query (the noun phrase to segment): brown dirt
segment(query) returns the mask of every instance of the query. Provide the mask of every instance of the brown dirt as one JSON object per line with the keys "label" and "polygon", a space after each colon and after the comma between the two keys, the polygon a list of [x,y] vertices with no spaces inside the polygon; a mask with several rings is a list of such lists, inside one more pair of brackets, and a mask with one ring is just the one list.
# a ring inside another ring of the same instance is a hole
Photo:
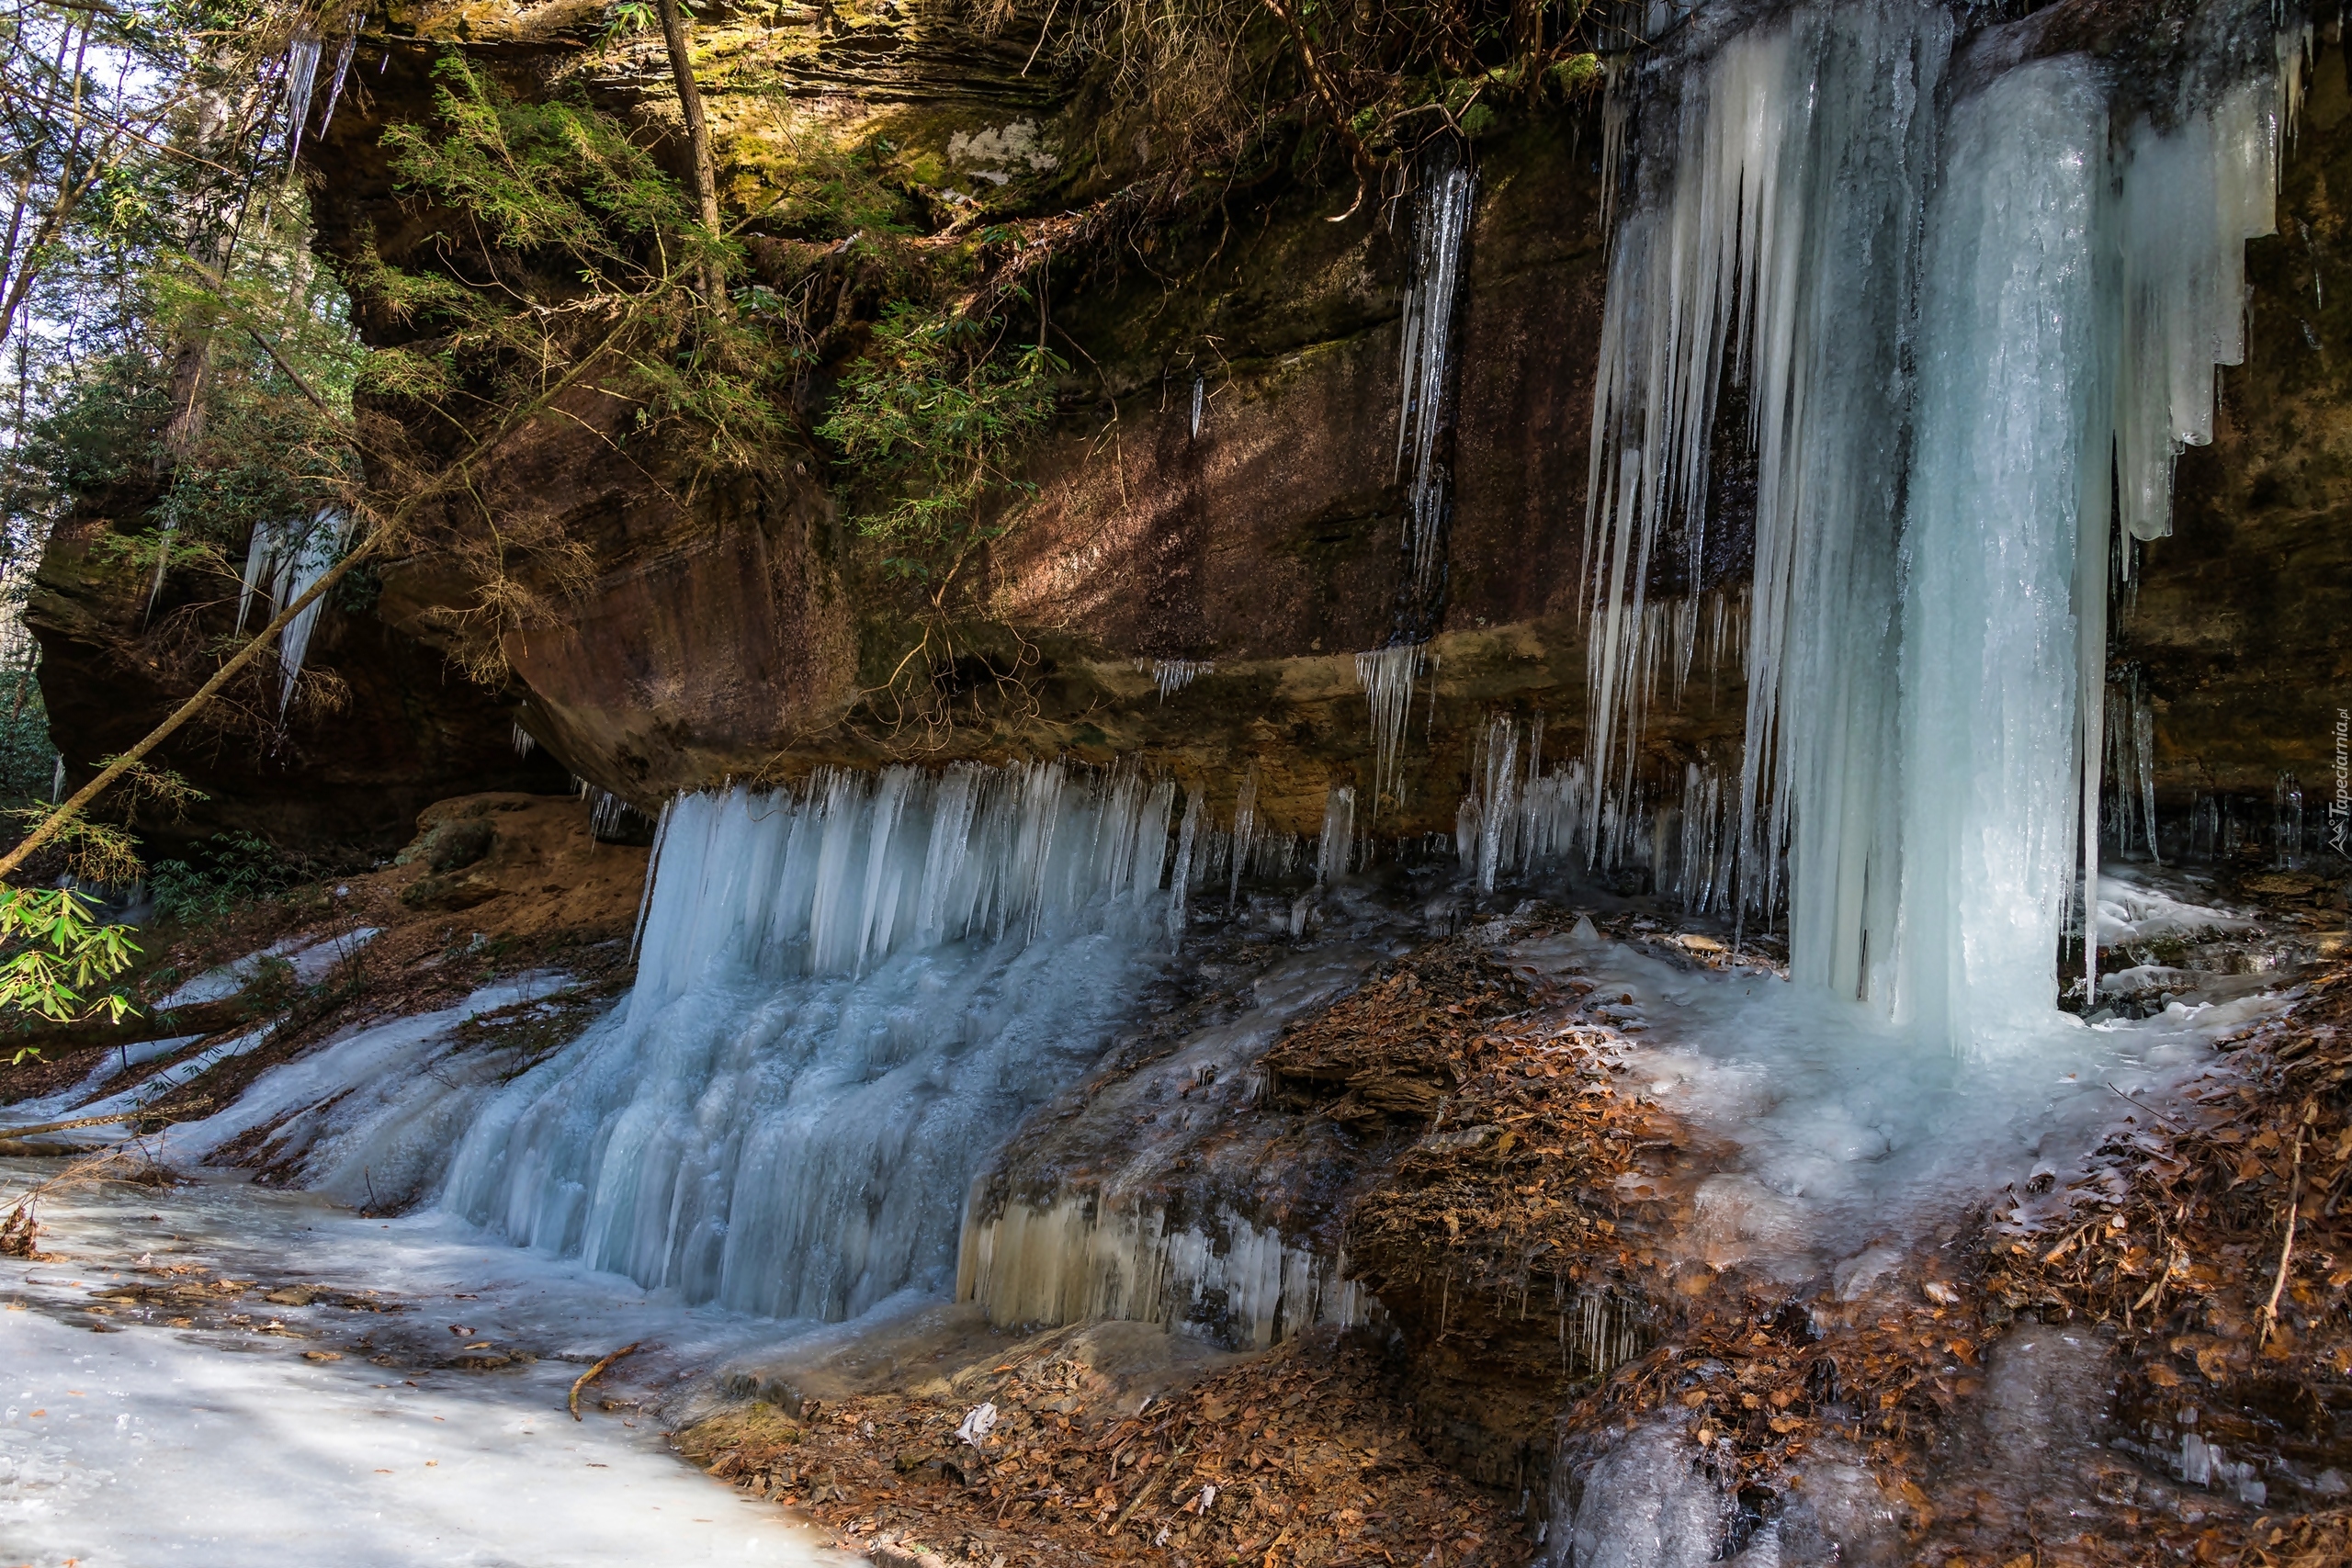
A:
{"label": "brown dirt", "polygon": [[[1276,1564],[1518,1563],[1529,1550],[1519,1519],[1431,1459],[1414,1440],[1377,1352],[1364,1343],[1321,1337],[1292,1342],[1159,1398],[1136,1416],[1061,1329],[977,1363],[922,1389],[804,1404],[796,1416],[766,1403],[732,1406],[678,1434],[683,1452],[742,1490],[789,1505],[840,1534],[840,1544],[900,1562],[930,1553],[949,1563],[1001,1562],[1050,1568],[1140,1561]],[[956,1427],[984,1400],[1000,1412],[993,1435],[978,1448],[956,1440]]]}

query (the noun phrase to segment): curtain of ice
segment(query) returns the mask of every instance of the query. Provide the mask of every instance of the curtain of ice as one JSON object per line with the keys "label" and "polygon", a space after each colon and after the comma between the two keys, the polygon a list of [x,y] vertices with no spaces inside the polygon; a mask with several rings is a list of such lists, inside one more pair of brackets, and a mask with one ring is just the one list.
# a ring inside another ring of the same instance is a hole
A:
{"label": "curtain of ice", "polygon": [[910,1284],[944,1289],[951,1279],[961,1201],[974,1173],[1023,1114],[1092,1061],[1148,964],[1166,948],[1171,913],[1161,887],[1170,843],[1175,786],[1130,774],[1080,778],[1055,765],[822,774],[797,792],[684,795],[664,811],[632,995],[575,1043],[517,1080],[478,1118],[453,1161],[443,1206],[513,1238],[742,1311],[841,1318]]}
{"label": "curtain of ice", "polygon": [[[1655,661],[1643,658],[1652,579],[1669,537],[1679,545],[1683,575],[1697,582],[1706,547],[1709,451],[1725,367],[1745,381],[1758,468],[1739,856],[1748,901],[1769,908],[1781,847],[1789,845],[1792,963],[1800,977],[1846,995],[1873,989],[1864,965],[1883,966],[1894,909],[1893,611],[1908,385],[1906,351],[1918,209],[1933,166],[1932,104],[1951,47],[1952,23],[1941,8],[1904,0],[1804,6],[1725,39],[1690,39],[1712,55],[1684,77],[1660,146],[1644,146],[1640,191],[1619,232],[1603,327],[1589,477],[1587,554],[1593,589],[1589,741],[1595,837],[1606,793],[1623,797],[1633,789],[1639,718],[1653,697]],[[1686,671],[1695,637],[1674,655]]]}
{"label": "curtain of ice", "polygon": [[[1616,235],[1593,423],[1587,544],[1590,602],[1588,845],[1638,812],[1638,727],[1665,670],[1679,680],[1694,647],[1654,595],[1703,586],[1718,389],[1740,385],[1758,467],[1746,735],[1736,814],[1738,897],[1751,911],[1774,908],[1784,855],[1792,973],[1802,982],[1918,1020],[1926,1034],[1979,1046],[2048,1007],[2071,881],[2095,875],[2111,513],[2137,538],[2167,531],[2174,457],[2211,434],[2214,367],[2243,357],[2244,243],[2271,230],[2281,132],[2299,94],[2306,28],[2281,32],[2267,0],[2206,8],[2181,82],[2122,84],[2086,56],[2006,66],[1996,39],[1975,45],[1964,91],[1947,93],[1954,13],[1928,0],[1702,8],[1654,63],[1617,73],[1623,93],[1640,92],[1634,187]],[[2136,103],[2120,137],[2109,137],[2109,97],[2128,85]]]}

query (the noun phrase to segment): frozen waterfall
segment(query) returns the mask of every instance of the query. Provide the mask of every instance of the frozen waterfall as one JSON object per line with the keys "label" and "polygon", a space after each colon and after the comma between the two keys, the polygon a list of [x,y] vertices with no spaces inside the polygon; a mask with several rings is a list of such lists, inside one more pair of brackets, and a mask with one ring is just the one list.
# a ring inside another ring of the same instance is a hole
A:
{"label": "frozen waterfall", "polygon": [[844,1318],[906,1287],[949,1288],[967,1186],[1022,1115],[1090,1065],[1168,941],[1167,865],[1176,785],[1125,773],[1080,777],[1056,765],[820,774],[800,791],[683,795],[664,814],[633,993],[580,1039],[516,1080],[484,1109],[455,1156],[442,1206],[510,1237],[707,1302],[775,1316]]}
{"label": "frozen waterfall", "polygon": [[[2112,518],[2139,539],[2167,531],[2173,457],[2211,434],[2214,367],[2243,357],[2244,243],[2270,231],[2282,131],[2295,109],[2308,28],[2280,27],[2268,0],[2204,7],[2183,80],[2159,87],[2083,54],[2022,61],[2003,27],[1961,36],[1972,15],[1932,0],[1851,0],[1789,6],[1708,5],[1612,85],[1631,181],[1614,242],[1591,438],[1586,555],[1590,625],[1585,844],[1640,810],[1639,724],[1664,667],[1678,682],[1696,654],[1699,597],[1729,587],[1729,558],[1752,552],[1745,741],[1734,819],[1736,897],[1752,915],[1787,907],[1794,977],[1973,1051],[2051,1013],[2058,942],[2076,884],[2095,873]],[[1752,547],[1714,517],[1709,459],[1725,386],[1738,389],[1758,467]]]}

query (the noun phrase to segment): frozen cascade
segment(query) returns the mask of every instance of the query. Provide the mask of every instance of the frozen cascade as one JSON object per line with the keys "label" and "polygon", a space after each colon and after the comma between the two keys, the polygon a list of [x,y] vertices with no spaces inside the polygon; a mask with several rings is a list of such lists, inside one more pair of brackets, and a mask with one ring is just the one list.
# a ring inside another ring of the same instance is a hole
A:
{"label": "frozen cascade", "polygon": [[1680,90],[1679,103],[1645,104],[1638,190],[1619,231],[1603,322],[1589,479],[1587,557],[1592,589],[1589,770],[1602,787],[1587,805],[1597,827],[1605,799],[1631,793],[1642,687],[1640,639],[1655,576],[1668,564],[1697,584],[1706,563],[1707,452],[1727,352],[1748,389],[1749,436],[1758,455],[1741,807],[1742,897],[1757,909],[1775,904],[1779,849],[1789,840],[1797,973],[1849,995],[1858,988],[1865,897],[1882,921],[1894,903],[1889,868],[1869,871],[1891,833],[1893,728],[1894,597],[1902,493],[1905,333],[1911,315],[1917,215],[1931,171],[1933,105],[1954,31],[1942,8],[1916,0],[1867,0],[1861,4],[1804,6],[1724,38],[1753,12],[1711,6],[1681,30],[1675,71],[1644,74],[1643,91]]}
{"label": "frozen cascade", "polygon": [[520,1077],[484,1108],[452,1160],[442,1206],[523,1243],[732,1308],[780,1316],[845,1317],[909,1285],[944,1291],[955,1265],[959,1204],[978,1168],[1023,1113],[1090,1064],[1149,963],[1165,951],[1168,913],[1160,885],[1170,843],[1175,786],[1123,773],[1082,780],[1057,765],[819,774],[799,791],[685,795],[665,811],[633,993],[573,1044]]}
{"label": "frozen cascade", "polygon": [[[2083,56],[2009,65],[1995,28],[1953,72],[1954,12],[1930,0],[1864,0],[1863,4],[1702,7],[1651,60],[1617,73],[1634,174],[1614,242],[1592,436],[1587,548],[1590,599],[1588,840],[1636,814],[1635,740],[1661,660],[1647,646],[1658,604],[1716,588],[1706,534],[1717,391],[1727,375],[1743,385],[1758,470],[1744,751],[1734,814],[1736,897],[1750,912],[1787,904],[1794,977],[1973,1051],[2049,1016],[2068,882],[2095,863],[2103,716],[2108,530],[2079,524],[2119,505],[2134,537],[2163,532],[2174,454],[2211,434],[2213,366],[2242,357],[2243,243],[2270,228],[2281,133],[2299,96],[2306,28],[2279,32],[2270,6],[2248,1],[2200,12],[2198,61],[2167,109],[2110,129],[2107,68]],[[1679,627],[1668,671],[1692,657]],[[2131,493],[2110,500],[2109,464]]]}

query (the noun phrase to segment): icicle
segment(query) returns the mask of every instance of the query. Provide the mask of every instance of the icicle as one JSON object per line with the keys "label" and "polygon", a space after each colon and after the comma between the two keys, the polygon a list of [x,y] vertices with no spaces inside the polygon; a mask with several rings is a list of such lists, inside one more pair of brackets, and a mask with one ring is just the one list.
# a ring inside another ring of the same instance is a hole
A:
{"label": "icicle", "polygon": [[1374,793],[1375,812],[1380,799],[1397,797],[1401,748],[1408,718],[1412,687],[1423,650],[1416,645],[1400,645],[1356,655],[1355,663],[1359,686],[1367,694],[1374,746]]}
{"label": "icicle", "polygon": [[1193,380],[1190,417],[1190,438],[1196,441],[1201,434],[1204,423],[1205,391],[1204,377],[1196,374]]}
{"label": "icicle", "polygon": [[318,130],[319,137],[322,140],[326,135],[345,84],[346,76],[356,51],[364,13],[355,10],[350,17],[346,37],[340,47],[333,71],[330,91]]}
{"label": "icicle", "polygon": [[1194,681],[1214,671],[1215,660],[1153,660],[1136,661],[1138,669],[1146,671],[1151,675],[1161,701],[1183,689]]}
{"label": "icicle", "polygon": [[1318,848],[1316,874],[1317,886],[1328,886],[1337,883],[1350,872],[1352,848],[1355,793],[1351,785],[1333,786],[1328,793]]}
{"label": "icicle", "polygon": [[1401,321],[1400,400],[1396,464],[1400,478],[1410,461],[1407,536],[1415,588],[1425,594],[1433,584],[1437,543],[1448,494],[1448,475],[1437,457],[1438,441],[1445,412],[1462,257],[1475,198],[1475,177],[1450,140],[1440,141],[1422,169],[1423,185],[1415,205],[1414,279],[1406,293]]}
{"label": "icicle", "polygon": [[275,558],[282,549],[285,531],[282,525],[263,520],[254,526],[242,579],[235,630],[240,633],[243,630],[254,597],[273,574]]}
{"label": "icicle", "polygon": [[305,31],[297,35],[288,48],[286,79],[288,96],[288,168],[294,167],[299,157],[322,47],[322,41]]}
{"label": "icicle", "polygon": [[2274,787],[2274,821],[2273,842],[2275,863],[2278,869],[2293,870],[2301,867],[2303,833],[2303,795],[2297,776],[2290,772],[2281,772],[2277,777]]}
{"label": "icicle", "polygon": [[[276,555],[272,596],[280,613],[311,588],[339,559],[352,526],[349,515],[334,507],[319,511],[298,539],[287,540]],[[305,660],[308,645],[324,605],[323,597],[314,600],[287,624],[280,635],[281,718],[288,706]]]}
{"label": "icicle", "polygon": [[1228,905],[1238,905],[1238,890],[1253,844],[1256,831],[1256,804],[1259,778],[1257,763],[1253,761],[1246,768],[1237,792],[1228,889]]}
{"label": "icicle", "polygon": [[2120,177],[2121,339],[2115,384],[2115,456],[2122,527],[2130,538],[2150,540],[2170,534],[2173,469],[2180,449],[2212,441],[2216,367],[2242,364],[2245,348],[2245,241],[2276,233],[2276,197],[2281,174],[2280,144],[2300,103],[2306,27],[2278,35],[2273,71],[2232,85],[2211,106],[2193,107],[2162,129],[2143,121],[2129,137]]}
{"label": "icicle", "polygon": [[582,794],[590,806],[590,820],[593,836],[606,840],[618,830],[625,814],[634,809],[622,798],[599,787],[583,785]]}
{"label": "icicle", "polygon": [[663,843],[669,829],[673,809],[679,795],[664,802],[656,824],[654,838],[650,852],[629,950],[629,959],[633,964],[637,960],[641,943],[661,861]]}
{"label": "icicle", "polygon": [[1169,932],[1171,942],[1181,942],[1186,928],[1188,896],[1193,879],[1193,861],[1202,821],[1204,798],[1197,789],[1187,791],[1187,801],[1179,833],[1174,861],[1170,879],[1170,896],[1168,914]]}
{"label": "icicle", "polygon": [[518,759],[526,759],[536,748],[536,739],[516,721],[512,726],[512,743]]}

